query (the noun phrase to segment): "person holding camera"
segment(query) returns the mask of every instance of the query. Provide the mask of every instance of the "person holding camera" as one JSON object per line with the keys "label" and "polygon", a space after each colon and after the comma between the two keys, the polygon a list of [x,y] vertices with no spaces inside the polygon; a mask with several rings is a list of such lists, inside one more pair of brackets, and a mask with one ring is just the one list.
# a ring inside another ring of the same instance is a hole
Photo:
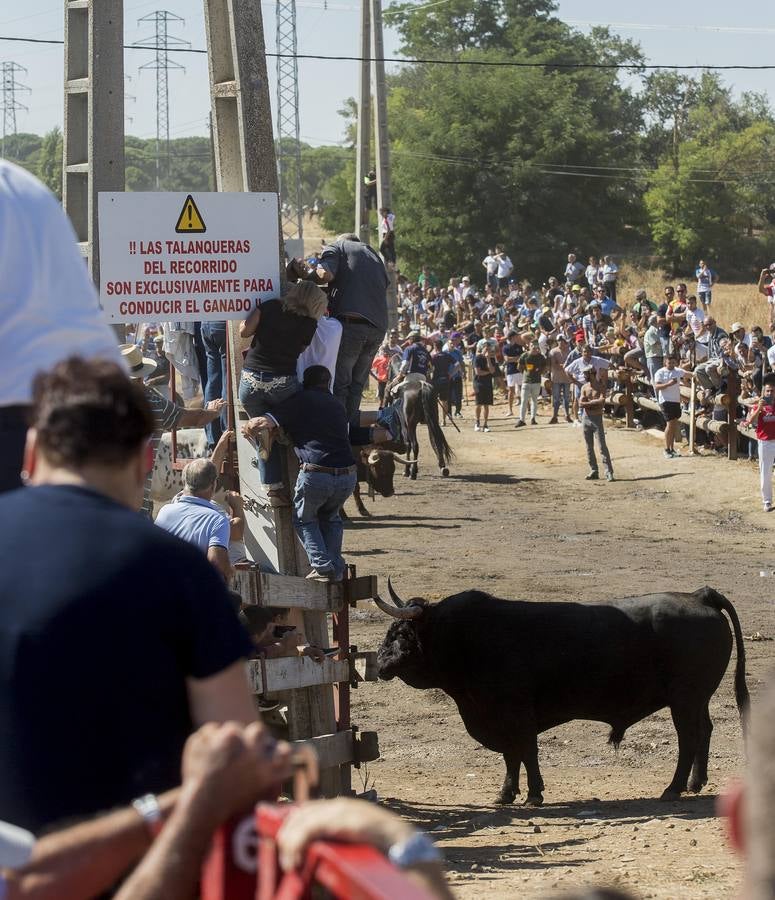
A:
{"label": "person holding camera", "polygon": [[475,431],[489,432],[488,419],[490,406],[494,403],[493,390],[493,381],[496,370],[495,350],[492,344],[486,339],[480,339],[476,345],[476,354],[474,360],[474,373],[473,384],[475,403]]}

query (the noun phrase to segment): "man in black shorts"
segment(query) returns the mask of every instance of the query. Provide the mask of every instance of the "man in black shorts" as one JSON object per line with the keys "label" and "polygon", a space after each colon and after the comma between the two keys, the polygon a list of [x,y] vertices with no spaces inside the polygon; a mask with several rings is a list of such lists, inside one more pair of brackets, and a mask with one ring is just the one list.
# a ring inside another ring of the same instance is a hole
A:
{"label": "man in black shorts", "polygon": [[658,393],[658,400],[666,422],[665,433],[665,445],[664,456],[669,459],[682,456],[673,446],[678,429],[682,412],[680,388],[681,379],[691,374],[676,366],[677,360],[674,350],[670,351],[665,357],[665,366],[657,371],[654,376],[653,384]]}
{"label": "man in black shorts", "polygon": [[431,357],[432,369],[432,375],[431,382],[437,393],[442,409],[442,424],[446,425],[447,418],[451,418],[449,406],[450,397],[451,379],[458,365],[454,357],[443,350],[443,344],[442,340],[435,340],[434,345],[434,352]]}

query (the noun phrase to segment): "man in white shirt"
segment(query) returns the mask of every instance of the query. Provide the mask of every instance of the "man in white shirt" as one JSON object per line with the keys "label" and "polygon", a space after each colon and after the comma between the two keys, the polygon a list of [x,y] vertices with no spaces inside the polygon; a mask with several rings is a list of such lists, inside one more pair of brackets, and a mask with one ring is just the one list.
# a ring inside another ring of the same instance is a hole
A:
{"label": "man in white shirt", "polygon": [[498,265],[496,273],[498,282],[497,287],[507,287],[509,277],[513,270],[513,266],[512,262],[506,253],[503,245],[498,244],[496,248],[495,260],[496,258]]}
{"label": "man in white shirt", "polygon": [[604,258],[604,264],[602,268],[602,282],[607,296],[616,303],[617,293],[618,268],[612,256],[606,255]]}
{"label": "man in white shirt", "polygon": [[19,486],[26,429],[26,415],[31,399],[32,379],[37,372],[48,369],[69,356],[102,357],[115,361],[120,361],[116,338],[104,319],[84,261],[77,247],[74,231],[61,206],[52,193],[29,173],[0,158],[0,310],[0,354],[3,360],[0,378],[0,493]]}
{"label": "man in white shirt", "polygon": [[186,465],[183,471],[184,490],[173,501],[162,508],[156,519],[156,525],[184,540],[199,547],[228,583],[233,571],[229,560],[230,520],[217,504],[212,501],[218,473],[214,464],[209,459],[196,459]]}
{"label": "man in white shirt", "polygon": [[493,289],[497,288],[498,284],[497,276],[498,264],[498,260],[493,249],[488,249],[487,255],[482,262],[482,264],[486,271],[486,284]]}
{"label": "man in white shirt", "polygon": [[702,333],[706,317],[703,309],[699,308],[697,298],[692,295],[687,299],[687,307],[685,315],[685,321],[690,327],[696,339]]}
{"label": "man in white shirt", "polygon": [[666,458],[674,458],[682,455],[674,449],[674,443],[678,428],[682,411],[680,389],[681,379],[690,374],[684,370],[676,367],[677,360],[675,355],[672,351],[665,356],[665,366],[657,371],[654,376],[653,383],[658,393],[658,399],[666,424],[664,435],[665,439],[665,447],[664,454]]}

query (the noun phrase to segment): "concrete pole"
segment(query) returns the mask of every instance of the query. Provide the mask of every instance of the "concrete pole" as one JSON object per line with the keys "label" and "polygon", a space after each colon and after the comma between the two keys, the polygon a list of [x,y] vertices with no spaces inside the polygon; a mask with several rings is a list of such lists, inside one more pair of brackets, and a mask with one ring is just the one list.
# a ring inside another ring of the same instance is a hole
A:
{"label": "concrete pole", "polygon": [[366,207],[366,194],[364,180],[370,168],[370,142],[372,125],[371,116],[371,73],[369,60],[371,47],[371,0],[361,0],[361,25],[359,97],[357,124],[356,174],[355,197],[355,233],[359,234],[361,241],[368,243],[370,238],[369,229],[369,213]]}
{"label": "concrete pole", "polygon": [[124,161],[124,76],[123,53],[123,0],[66,0],[64,7],[65,19],[64,44],[64,81],[65,97],[63,143],[63,205],[71,220],[94,282],[99,287],[99,252],[97,206],[99,192],[122,192],[125,186]]}
{"label": "concrete pole", "polygon": [[[372,11],[372,62],[375,91],[375,128],[377,191],[377,202],[378,210],[384,207],[392,209],[392,202],[390,172],[390,155],[387,110],[387,97],[384,60],[384,44],[381,0],[370,0]],[[386,265],[389,281],[387,295],[389,329],[396,329],[398,320],[397,307],[397,274],[393,265]]]}

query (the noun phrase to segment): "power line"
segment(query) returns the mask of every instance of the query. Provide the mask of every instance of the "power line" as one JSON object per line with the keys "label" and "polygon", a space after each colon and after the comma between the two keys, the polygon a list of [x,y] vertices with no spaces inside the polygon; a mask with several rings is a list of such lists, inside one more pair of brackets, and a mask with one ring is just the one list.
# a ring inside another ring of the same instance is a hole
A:
{"label": "power line", "polygon": [[[503,60],[437,59],[426,58],[370,57],[315,54],[290,54],[266,52],[266,56],[272,58],[292,58],[300,60],[370,62],[381,62],[389,64],[410,65],[414,64],[471,67],[496,68],[576,70],[618,70],[651,71],[660,70],[683,71],[734,71],[738,70],[761,71],[775,70],[775,65],[732,64],[728,65],[686,64],[601,63],[567,63],[555,61],[530,62]],[[17,37],[0,35],[0,41],[40,44],[62,45],[64,40]],[[207,51],[200,48],[168,47],[167,52],[202,54],[206,55]],[[124,45],[124,49],[135,50],[139,49],[160,50],[164,48],[149,45],[142,48],[132,45]]]}

